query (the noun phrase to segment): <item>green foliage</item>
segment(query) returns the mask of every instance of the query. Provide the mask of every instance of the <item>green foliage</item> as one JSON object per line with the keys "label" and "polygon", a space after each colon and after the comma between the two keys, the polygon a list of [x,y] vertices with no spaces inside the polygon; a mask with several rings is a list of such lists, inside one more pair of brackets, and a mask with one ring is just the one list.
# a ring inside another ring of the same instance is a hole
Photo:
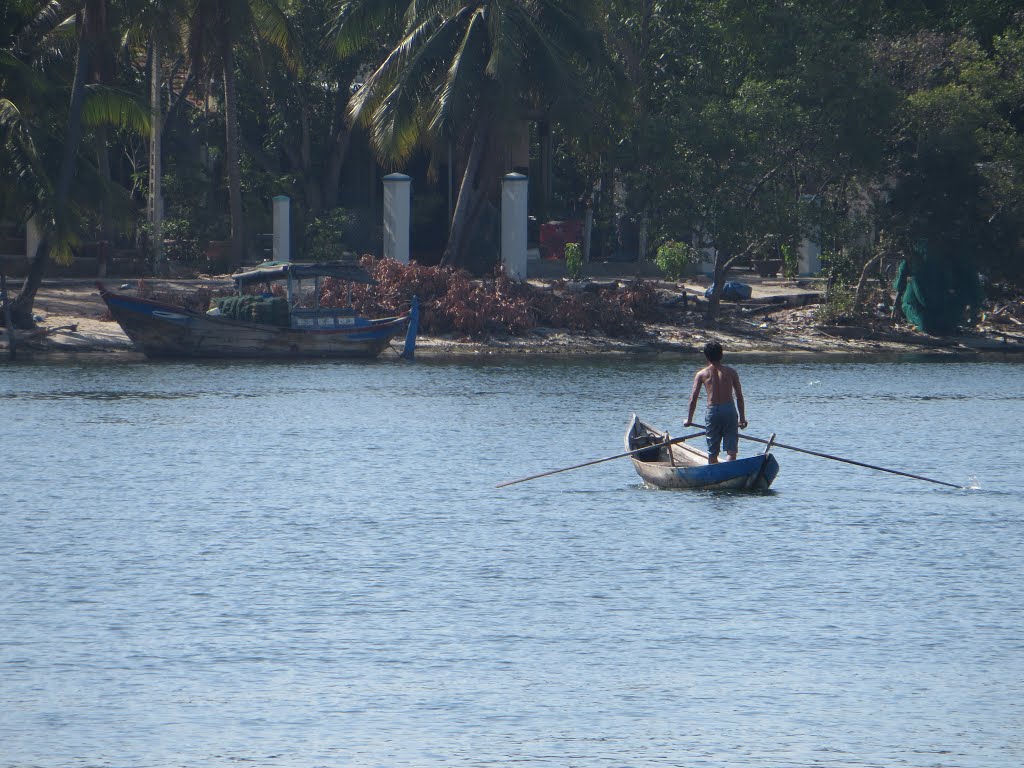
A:
{"label": "green foliage", "polygon": [[[1024,143],[1019,116],[1024,90],[1020,75],[1024,62],[1019,23],[994,39],[992,51],[982,46],[966,29],[946,34],[917,31],[880,46],[878,61],[904,94],[899,113],[901,131],[895,133],[889,204],[883,212],[885,229],[907,244],[923,239],[930,243],[931,256],[951,263],[967,262],[995,277],[1021,277],[1024,260]],[[955,243],[956,253],[939,253],[934,249]],[[939,322],[942,328],[951,328],[953,320]]]}
{"label": "green foliage", "polygon": [[814,316],[816,322],[822,325],[834,325],[846,323],[852,318],[855,312],[855,294],[850,286],[837,282],[832,285],[825,301],[816,308]]}
{"label": "green foliage", "polygon": [[305,234],[303,250],[303,258],[314,261],[330,261],[345,258],[353,258],[364,253],[379,250],[377,239],[379,227],[369,222],[367,212],[341,208],[337,208],[317,218],[308,227]]}
{"label": "green foliage", "polygon": [[[164,220],[161,232],[164,242],[164,255],[170,261],[192,266],[199,266],[203,261],[203,251],[201,245],[201,235],[189,219],[179,218]],[[147,233],[152,232],[148,223],[144,228]]]}
{"label": "green foliage", "polygon": [[[203,243],[230,236],[224,177],[240,173],[251,242],[267,229],[270,196],[290,195],[300,254],[317,260],[377,250],[380,213],[368,218],[371,173],[363,159],[367,141],[392,169],[426,177],[413,208],[414,242],[435,245],[449,235],[445,197],[434,184],[451,145],[460,170],[475,136],[486,136],[481,179],[501,163],[508,126],[520,127],[523,116],[551,128],[554,161],[552,215],[575,218],[593,196],[595,254],[621,249],[616,224],[646,219],[652,242],[670,238],[716,247],[724,255],[755,254],[758,243],[781,243],[786,276],[798,272],[793,245],[808,236],[825,247],[827,273],[842,284],[858,277],[864,234],[883,227],[906,254],[917,239],[955,244],[933,264],[916,264],[911,300],[928,309],[950,303],[946,328],[968,319],[969,297],[951,299],[941,286],[957,285],[979,271],[993,279],[1024,277],[1024,34],[1018,3],[1011,0],[885,4],[697,0],[685,3],[580,0],[453,0],[442,2],[339,0],[109,4],[101,25],[90,4],[9,0],[0,12],[0,220],[19,223],[36,214],[53,237],[54,253],[68,255],[72,243],[128,230],[146,202],[148,99],[145,42],[160,34],[164,68],[164,192],[172,257],[199,264]],[[87,70],[81,147],[66,161],[69,100],[78,46],[87,30],[95,56]],[[233,57],[238,83],[239,162],[226,150],[223,64]],[[466,220],[481,230],[470,253],[482,266],[496,250],[489,239],[496,227],[488,207],[467,206]],[[693,256],[660,250],[656,259],[667,275],[680,277]],[[72,188],[58,207],[57,190],[73,160]],[[63,24],[77,8],[97,24]],[[494,186],[485,181],[478,194],[493,197]],[[951,269],[968,277],[937,278]],[[107,180],[124,192],[116,201]],[[609,65],[608,47],[622,68]],[[189,70],[202,86],[188,86]]]}
{"label": "green foliage", "polygon": [[572,280],[579,280],[582,276],[583,261],[582,256],[582,249],[578,243],[566,243],[564,250],[564,255],[567,272],[569,276]]}
{"label": "green foliage", "polygon": [[443,3],[429,3],[401,0],[385,11],[380,0],[353,0],[345,4],[330,27],[331,39],[341,52],[352,52],[383,22],[390,49],[372,69],[349,103],[349,115],[368,128],[372,145],[380,158],[393,162],[406,162],[418,145],[427,145],[446,137],[462,137],[481,127],[490,127],[500,134],[521,118],[523,103],[543,103],[552,116],[565,124],[591,128],[600,110],[588,94],[596,77],[615,73],[599,32],[600,4],[592,1],[568,3],[557,0],[460,0]]}
{"label": "green foliage", "polygon": [[129,131],[139,136],[144,136],[150,131],[150,115],[134,96],[116,88],[93,85],[88,88],[83,105],[82,120],[86,127],[94,128],[103,126],[117,128]]}
{"label": "green foliage", "polygon": [[699,261],[699,254],[696,249],[686,243],[670,240],[663,243],[658,247],[655,262],[669,280],[678,280],[684,276],[688,268]]}
{"label": "green foliage", "polygon": [[305,245],[303,250],[304,258],[313,261],[329,261],[341,258],[345,251],[344,242],[346,233],[353,225],[355,218],[351,211],[339,208],[334,210],[323,216],[316,218],[307,228],[305,238]]}
{"label": "green foliage", "polygon": [[799,256],[797,250],[792,246],[788,244],[784,244],[779,247],[783,257],[783,276],[790,279],[797,277],[799,273]]}
{"label": "green foliage", "polygon": [[861,267],[852,251],[844,250],[843,251],[822,253],[821,260],[823,274],[829,278],[835,283],[849,285],[858,279]]}

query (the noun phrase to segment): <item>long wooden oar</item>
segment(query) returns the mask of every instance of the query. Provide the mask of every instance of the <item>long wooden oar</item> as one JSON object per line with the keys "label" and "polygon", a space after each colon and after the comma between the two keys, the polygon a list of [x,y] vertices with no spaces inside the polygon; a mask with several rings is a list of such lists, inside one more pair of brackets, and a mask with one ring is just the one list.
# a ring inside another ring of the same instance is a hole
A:
{"label": "long wooden oar", "polygon": [[498,484],[495,488],[501,488],[555,474],[589,466],[633,455],[650,449],[682,442],[703,435],[704,431],[654,444],[630,451],[599,459],[568,467],[558,469]]}
{"label": "long wooden oar", "polygon": [[[738,435],[744,439],[764,444],[769,444],[775,448],[782,448],[806,454],[870,469],[937,484],[953,488],[962,489],[962,486],[951,483],[901,471],[882,467],[844,458],[824,453],[801,448],[777,442],[772,442],[743,434]],[[693,424],[692,426],[699,428],[703,425]]]}

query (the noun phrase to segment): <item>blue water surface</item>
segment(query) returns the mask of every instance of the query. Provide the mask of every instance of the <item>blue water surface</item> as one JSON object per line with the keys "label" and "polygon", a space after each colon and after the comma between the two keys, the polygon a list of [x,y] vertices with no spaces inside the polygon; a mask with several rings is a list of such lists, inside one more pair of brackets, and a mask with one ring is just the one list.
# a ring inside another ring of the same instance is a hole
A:
{"label": "blue water surface", "polygon": [[25,363],[0,367],[0,612],[0,767],[118,767],[513,766],[517,768],[624,768],[628,766],[876,766],[1017,768],[1024,763],[1024,439],[1024,365],[1012,362],[888,361],[878,363],[739,360],[752,435],[971,487],[960,491],[777,448],[781,469],[772,493],[755,495],[647,490],[622,459],[497,490],[497,483],[618,453],[632,411],[679,436],[696,360],[588,360],[406,364],[387,359],[368,363],[251,364]]}

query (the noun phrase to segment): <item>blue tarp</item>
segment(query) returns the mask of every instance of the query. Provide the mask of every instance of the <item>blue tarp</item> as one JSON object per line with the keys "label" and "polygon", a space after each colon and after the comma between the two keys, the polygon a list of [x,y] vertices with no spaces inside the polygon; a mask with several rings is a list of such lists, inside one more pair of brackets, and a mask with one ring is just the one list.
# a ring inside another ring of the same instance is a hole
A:
{"label": "blue tarp", "polygon": [[[737,281],[728,281],[724,283],[721,298],[729,300],[742,300],[749,299],[752,294],[752,290],[751,286]],[[713,283],[705,292],[705,297],[710,299],[715,287]]]}

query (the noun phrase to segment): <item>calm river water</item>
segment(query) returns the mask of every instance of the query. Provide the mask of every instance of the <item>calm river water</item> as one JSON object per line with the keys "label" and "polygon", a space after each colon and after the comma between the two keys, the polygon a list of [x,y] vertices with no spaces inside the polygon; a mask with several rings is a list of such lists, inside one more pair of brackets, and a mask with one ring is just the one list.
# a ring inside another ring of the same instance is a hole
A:
{"label": "calm river water", "polygon": [[496,490],[498,482],[617,453],[631,411],[678,434],[696,360],[404,364],[386,359],[368,364],[22,364],[0,368],[0,766],[26,768],[406,767],[622,768],[648,766],[875,766],[1019,768],[1024,762],[1024,363],[740,361],[753,435],[966,485],[963,492],[782,450],[775,491],[754,496],[644,490],[626,459]]}

